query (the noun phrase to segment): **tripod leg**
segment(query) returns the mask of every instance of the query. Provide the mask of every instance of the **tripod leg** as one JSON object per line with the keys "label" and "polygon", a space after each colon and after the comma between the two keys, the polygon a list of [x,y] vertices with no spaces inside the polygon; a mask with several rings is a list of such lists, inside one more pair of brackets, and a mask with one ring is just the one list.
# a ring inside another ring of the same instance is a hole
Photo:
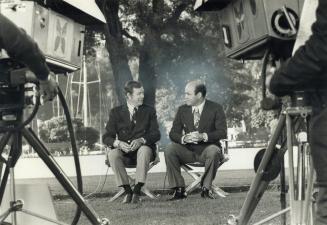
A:
{"label": "tripod leg", "polygon": [[2,147],[2,152],[5,146],[8,142],[11,136],[14,137],[13,143],[11,145],[11,149],[9,154],[10,162],[7,161],[6,164],[3,176],[2,176],[0,188],[0,205],[1,205],[6,187],[8,179],[10,172],[10,167],[13,167],[18,159],[20,154],[18,149],[16,149],[17,147],[17,142],[16,144],[14,143],[18,140],[16,136],[17,136],[17,132],[16,134],[14,134],[7,132],[3,137],[0,142],[0,147]]}
{"label": "tripod leg", "polygon": [[[313,221],[311,221],[310,217],[312,213],[312,196],[313,190],[314,174],[314,170],[312,162],[310,155],[307,155],[308,159],[308,168],[309,166],[308,173],[308,182],[306,191],[305,195],[304,212],[302,216],[303,216],[303,221],[306,223],[304,224],[309,224],[313,225]],[[311,214],[310,212],[311,209]]]}
{"label": "tripod leg", "polygon": [[[281,170],[280,175],[281,189],[280,196],[281,208],[282,210],[286,208],[286,195],[287,189],[286,191],[285,176],[285,165],[284,158],[282,158],[281,161]],[[281,217],[281,225],[286,225],[286,214],[282,214]]]}
{"label": "tripod leg", "polygon": [[275,146],[285,124],[285,120],[286,116],[282,113],[279,118],[277,126],[273,135],[269,143],[266,151],[263,157],[256,174],[255,178],[251,184],[251,186],[241,210],[239,215],[236,219],[238,225],[245,225],[248,223],[251,216],[253,212],[261,198],[269,183],[270,182],[262,180],[263,172],[266,168],[272,156],[273,151],[275,150]]}
{"label": "tripod leg", "polygon": [[48,152],[41,143],[35,136],[31,131],[26,128],[22,129],[22,133],[27,142],[32,146],[39,156],[47,166],[52,172],[67,192],[81,209],[92,224],[101,224],[101,220],[96,213],[91,207],[87,205],[86,201],[84,199],[76,189],[72,183],[56,163],[52,157],[46,152]]}

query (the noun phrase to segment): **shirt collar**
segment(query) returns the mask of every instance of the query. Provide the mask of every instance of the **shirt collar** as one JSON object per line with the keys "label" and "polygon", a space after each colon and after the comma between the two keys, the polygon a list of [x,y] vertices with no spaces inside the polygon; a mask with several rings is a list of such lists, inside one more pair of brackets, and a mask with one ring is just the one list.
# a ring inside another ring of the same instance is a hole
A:
{"label": "shirt collar", "polygon": [[192,111],[193,113],[196,108],[198,109],[200,114],[202,113],[205,103],[206,100],[204,100],[200,105],[196,106],[192,106]]}
{"label": "shirt collar", "polygon": [[132,105],[127,102],[127,106],[129,111],[131,115],[134,113],[134,108],[138,109],[139,108]]}

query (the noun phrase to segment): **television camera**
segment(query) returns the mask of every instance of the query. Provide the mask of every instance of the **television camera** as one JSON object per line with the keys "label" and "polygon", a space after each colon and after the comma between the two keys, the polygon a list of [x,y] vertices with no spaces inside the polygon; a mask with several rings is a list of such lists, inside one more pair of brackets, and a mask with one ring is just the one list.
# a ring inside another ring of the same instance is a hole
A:
{"label": "television camera", "polygon": [[[310,154],[310,149],[307,137],[309,132],[309,126],[311,111],[310,102],[306,97],[308,91],[299,91],[292,94],[289,102],[282,109],[277,101],[273,101],[266,98],[266,88],[265,84],[266,72],[269,62],[273,67],[280,65],[286,59],[291,57],[294,45],[299,46],[307,39],[317,5],[317,1],[291,0],[197,0],[194,6],[195,11],[218,11],[221,25],[226,56],[233,59],[241,59],[245,60],[262,59],[263,99],[262,106],[266,109],[279,109],[280,113],[277,126],[269,141],[266,149],[259,151],[255,158],[254,166],[256,175],[238,216],[229,216],[228,225],[247,225],[270,181],[274,180],[280,174],[281,186],[281,211],[260,221],[256,225],[265,223],[281,215],[281,224],[286,224],[286,213],[290,211],[290,224],[313,225],[313,213],[314,209],[313,196],[313,180],[314,174]],[[286,196],[287,190],[285,182],[284,155],[288,150],[288,157],[289,207],[286,206]],[[303,27],[303,18],[299,24],[299,20],[305,16],[311,22]],[[293,163],[296,156],[298,161]]]}
{"label": "television camera", "polygon": [[[33,90],[26,83],[34,83],[38,88],[38,81],[32,73],[23,65],[8,57],[4,49],[0,53],[0,131],[1,135],[0,144],[0,173],[1,177],[0,192],[0,206],[3,199],[9,176],[12,196],[9,209],[0,215],[0,223],[8,224],[7,217],[11,214],[11,224],[18,224],[16,212],[21,212],[59,225],[63,223],[27,210],[23,209],[23,201],[15,198],[14,167],[22,152],[22,138],[24,137],[27,142],[35,151],[52,172],[59,182],[76,203],[77,207],[73,223],[77,223],[82,211],[92,224],[104,225],[109,223],[108,219],[99,217],[92,207],[85,201],[82,195],[83,190],[77,149],[68,108],[63,95],[59,89],[59,98],[62,103],[67,120],[68,128],[70,134],[77,175],[78,190],[61,169],[42,142],[28,125],[37,113],[40,102],[40,97],[36,88],[35,94],[30,94]],[[64,74],[79,70],[83,53],[85,25],[102,24],[106,21],[94,1],[88,0],[79,1],[73,0],[50,0],[46,1],[40,0],[31,1],[27,0],[0,0],[0,12],[12,21],[19,27],[23,28],[36,42],[45,55],[46,61],[51,71],[57,74]],[[35,105],[27,120],[23,112],[27,105]],[[7,144],[11,147],[7,158],[1,155]]]}
{"label": "television camera", "polygon": [[250,59],[262,59],[267,48],[270,48],[275,55],[284,58],[291,57],[292,49],[296,36],[297,30],[299,26],[299,20],[303,6],[304,0],[277,0],[273,1],[261,0],[197,0],[195,4],[194,9],[198,11],[208,11],[219,10],[219,19],[222,29],[224,43],[226,56],[230,58],[247,60]]}

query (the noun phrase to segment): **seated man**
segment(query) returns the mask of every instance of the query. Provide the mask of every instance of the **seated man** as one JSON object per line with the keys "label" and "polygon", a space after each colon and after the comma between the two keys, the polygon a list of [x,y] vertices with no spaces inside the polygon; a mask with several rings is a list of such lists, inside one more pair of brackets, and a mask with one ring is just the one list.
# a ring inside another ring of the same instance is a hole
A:
{"label": "seated man", "polygon": [[180,106],[175,117],[172,128],[169,134],[170,138],[174,142],[167,146],[165,153],[165,157],[167,168],[169,186],[175,190],[173,197],[169,200],[176,200],[186,198],[185,189],[185,183],[181,173],[181,165],[193,162],[201,162],[205,164],[205,173],[201,182],[202,191],[201,196],[205,198],[215,198],[209,191],[216,174],[220,161],[224,158],[221,150],[220,139],[226,138],[227,132],[226,120],[224,112],[221,105],[205,99],[206,93],[206,87],[199,79],[188,83],[185,88],[185,95],[186,105]]}
{"label": "seated man", "polygon": [[[144,94],[144,90],[140,82],[134,81],[128,81],[125,86],[125,91],[127,104],[112,109],[110,113],[109,120],[106,126],[106,132],[103,136],[103,142],[111,148],[108,154],[109,162],[116,177],[117,185],[124,188],[126,194],[122,203],[136,203],[139,201],[140,191],[146,180],[146,176],[148,171],[150,162],[155,158],[155,144],[160,138],[160,134],[155,109],[149,106],[143,105]],[[136,161],[136,185],[132,191],[124,164],[132,161]]]}

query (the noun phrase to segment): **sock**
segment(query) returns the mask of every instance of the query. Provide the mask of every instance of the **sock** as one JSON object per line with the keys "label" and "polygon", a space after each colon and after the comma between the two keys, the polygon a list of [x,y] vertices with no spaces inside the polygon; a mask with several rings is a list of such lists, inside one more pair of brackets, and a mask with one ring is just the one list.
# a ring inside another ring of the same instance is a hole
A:
{"label": "sock", "polygon": [[140,194],[140,191],[142,187],[144,184],[145,183],[138,182],[135,186],[133,192],[137,194]]}
{"label": "sock", "polygon": [[124,187],[125,193],[132,193],[132,190],[130,185],[122,185],[123,189]]}

